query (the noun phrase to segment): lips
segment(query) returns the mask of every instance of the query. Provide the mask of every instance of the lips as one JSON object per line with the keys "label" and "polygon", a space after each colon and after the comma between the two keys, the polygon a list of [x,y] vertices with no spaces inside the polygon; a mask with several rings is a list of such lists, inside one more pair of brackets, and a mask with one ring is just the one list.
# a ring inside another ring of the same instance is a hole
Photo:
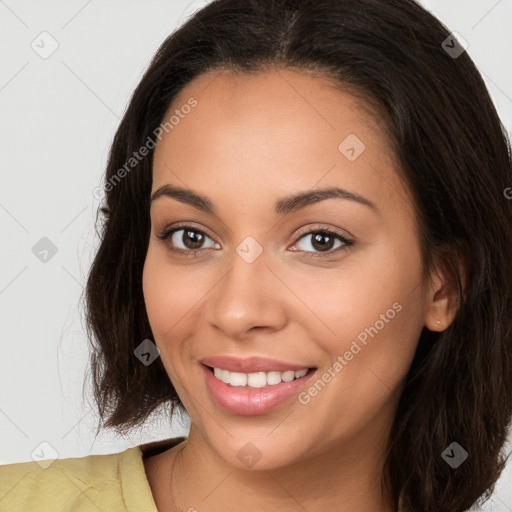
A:
{"label": "lips", "polygon": [[[229,356],[215,356],[201,359],[201,367],[207,389],[215,404],[226,412],[237,415],[243,415],[247,416],[264,414],[288,402],[299,394],[306,386],[315,373],[316,368],[312,368],[307,365],[293,363],[257,357],[242,359]],[[259,384],[255,387],[239,385],[233,386],[214,375],[214,368],[223,372],[235,374],[266,374],[293,372],[294,376],[293,380],[272,384]],[[294,377],[297,371],[298,377]]]}

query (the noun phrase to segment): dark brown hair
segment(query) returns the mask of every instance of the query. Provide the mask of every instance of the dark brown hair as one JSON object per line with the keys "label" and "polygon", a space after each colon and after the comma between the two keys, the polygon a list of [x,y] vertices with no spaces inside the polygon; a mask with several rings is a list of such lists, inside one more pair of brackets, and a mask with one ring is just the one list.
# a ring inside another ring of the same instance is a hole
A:
{"label": "dark brown hair", "polygon": [[[228,69],[237,72],[258,72],[281,67],[321,71],[381,111],[403,178],[415,202],[425,269],[430,270],[435,255],[441,255],[459,289],[460,307],[452,324],[440,334],[424,329],[401,396],[390,439],[383,482],[406,512],[456,512],[468,509],[480,496],[488,497],[504,465],[503,449],[512,413],[512,203],[503,192],[512,185],[511,146],[482,78],[466,51],[457,56],[449,48],[460,48],[454,39],[446,46],[450,31],[413,0],[218,0],[197,13],[163,42],[132,97],[112,144],[106,174],[107,191],[100,245],[89,275],[86,292],[88,328],[92,346],[91,373],[102,426],[123,432],[142,424],[158,406],[169,404],[171,411],[181,403],[159,358],[147,367],[134,356],[134,350],[144,339],[153,339],[145,308],[142,286],[142,273],[150,232],[149,200],[152,182],[152,151],[119,180],[119,170],[154,134],[175,97],[191,80],[208,70]],[[440,455],[451,442],[458,442],[469,455],[465,462],[453,470]]]}

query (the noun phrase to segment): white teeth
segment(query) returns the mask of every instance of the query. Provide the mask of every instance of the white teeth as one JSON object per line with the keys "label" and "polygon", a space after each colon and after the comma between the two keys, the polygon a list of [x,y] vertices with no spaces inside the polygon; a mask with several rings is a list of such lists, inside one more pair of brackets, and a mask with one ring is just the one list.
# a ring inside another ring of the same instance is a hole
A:
{"label": "white teeth", "polygon": [[247,383],[249,387],[258,388],[259,388],[263,387],[267,385],[266,374],[265,372],[258,372],[256,373],[251,373],[247,375]]}
{"label": "white teeth", "polygon": [[215,377],[227,384],[236,387],[242,387],[246,386],[254,388],[261,388],[268,385],[275,385],[284,382],[289,382],[302,377],[306,375],[309,369],[305,368],[297,371],[290,371],[281,372],[277,371],[249,373],[233,372],[219,368],[214,368],[214,373]]}
{"label": "white teeth", "polygon": [[281,372],[276,371],[272,371],[267,373],[266,378],[268,386],[269,385],[275,385],[280,383],[281,381]]}
{"label": "white teeth", "polygon": [[283,372],[281,377],[284,382],[289,382],[295,379],[295,372],[293,371],[286,371],[284,372]]}
{"label": "white teeth", "polygon": [[230,373],[230,377],[229,384],[233,386],[245,386],[247,383],[248,378],[247,374],[243,373],[231,372],[227,372]]}

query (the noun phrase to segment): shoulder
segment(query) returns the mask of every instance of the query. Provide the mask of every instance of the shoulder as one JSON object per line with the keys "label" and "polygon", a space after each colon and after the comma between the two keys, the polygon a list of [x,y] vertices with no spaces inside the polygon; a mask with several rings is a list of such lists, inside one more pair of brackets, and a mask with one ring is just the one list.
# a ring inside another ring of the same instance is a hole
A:
{"label": "shoulder", "polygon": [[55,510],[70,511],[109,510],[113,512],[130,510],[125,504],[123,484],[123,468],[137,466],[136,461],[141,458],[139,448],[135,447],[120,453],[105,455],[92,455],[80,458],[57,459],[45,467],[44,461],[36,462],[27,462],[0,466],[0,496],[4,498],[0,503],[0,511],[15,510]]}
{"label": "shoulder", "polygon": [[59,459],[52,461],[25,462],[0,466],[0,512],[11,510],[68,511],[79,512],[105,510],[113,512],[138,511],[157,512],[145,472],[142,458],[146,451],[152,452],[156,447],[171,446],[183,438],[175,438],[158,442],[134,447],[120,453],[101,455],[94,455],[78,458]]}

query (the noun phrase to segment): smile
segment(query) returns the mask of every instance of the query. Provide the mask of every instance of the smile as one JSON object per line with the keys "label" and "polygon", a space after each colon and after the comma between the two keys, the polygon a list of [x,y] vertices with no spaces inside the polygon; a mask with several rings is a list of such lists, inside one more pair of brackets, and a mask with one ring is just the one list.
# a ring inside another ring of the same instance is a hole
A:
{"label": "smile", "polygon": [[306,375],[308,371],[308,367],[297,371],[289,370],[281,372],[281,371],[258,372],[252,373],[232,372],[224,369],[215,367],[213,369],[215,377],[226,384],[236,387],[262,388],[266,386],[272,386],[280,384],[282,382],[290,382]]}
{"label": "smile", "polygon": [[200,361],[200,368],[203,375],[207,391],[214,403],[226,412],[231,414],[248,416],[266,414],[286,404],[295,404],[294,398],[305,389],[317,371],[317,367],[308,367],[303,363],[295,363],[259,357],[241,358],[227,355],[206,357]]}

